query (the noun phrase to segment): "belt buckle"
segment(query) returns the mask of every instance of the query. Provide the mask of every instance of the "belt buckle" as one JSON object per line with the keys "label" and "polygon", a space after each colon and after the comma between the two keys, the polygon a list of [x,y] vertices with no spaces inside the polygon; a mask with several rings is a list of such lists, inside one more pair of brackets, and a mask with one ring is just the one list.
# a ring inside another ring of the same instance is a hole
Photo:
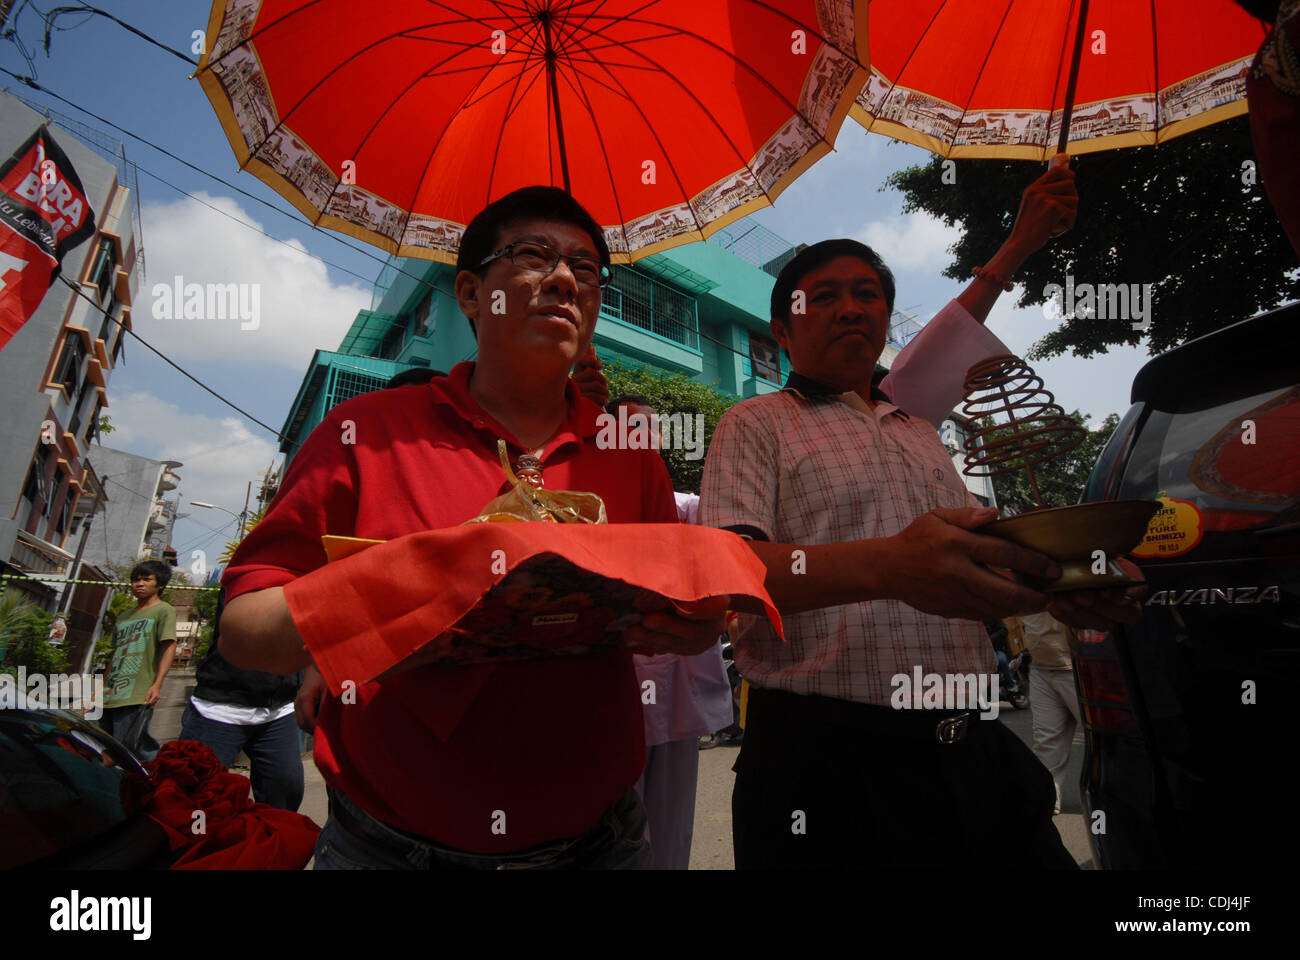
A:
{"label": "belt buckle", "polygon": [[964,739],[970,722],[970,714],[962,714],[955,717],[945,718],[938,723],[935,730],[936,740],[942,744],[952,744]]}

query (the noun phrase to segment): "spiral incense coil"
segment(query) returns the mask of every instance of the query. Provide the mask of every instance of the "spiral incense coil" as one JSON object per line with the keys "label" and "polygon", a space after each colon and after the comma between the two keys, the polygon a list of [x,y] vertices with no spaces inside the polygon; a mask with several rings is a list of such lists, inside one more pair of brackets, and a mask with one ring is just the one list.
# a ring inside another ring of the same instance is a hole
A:
{"label": "spiral incense coil", "polygon": [[[1031,466],[1065,454],[1083,442],[1087,433],[1055,403],[1053,395],[1029,366],[1017,356],[1006,354],[989,358],[971,367],[967,374],[962,412],[971,422],[972,431],[965,440],[965,474],[978,477],[995,476],[1019,469],[1025,470],[1039,505],[1044,505]],[[999,413],[1003,422],[992,422]]]}

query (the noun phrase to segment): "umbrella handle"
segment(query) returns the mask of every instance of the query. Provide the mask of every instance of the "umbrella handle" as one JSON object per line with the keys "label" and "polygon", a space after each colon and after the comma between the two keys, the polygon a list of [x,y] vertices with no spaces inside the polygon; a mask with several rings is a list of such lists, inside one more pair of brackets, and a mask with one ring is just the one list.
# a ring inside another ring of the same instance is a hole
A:
{"label": "umbrella handle", "polygon": [[[1049,169],[1053,169],[1060,168],[1069,169],[1070,163],[1070,156],[1064,152],[1059,152],[1053,156],[1049,162]],[[1061,235],[1068,231],[1069,227],[1063,225],[1052,232],[1051,236],[1056,237]]]}

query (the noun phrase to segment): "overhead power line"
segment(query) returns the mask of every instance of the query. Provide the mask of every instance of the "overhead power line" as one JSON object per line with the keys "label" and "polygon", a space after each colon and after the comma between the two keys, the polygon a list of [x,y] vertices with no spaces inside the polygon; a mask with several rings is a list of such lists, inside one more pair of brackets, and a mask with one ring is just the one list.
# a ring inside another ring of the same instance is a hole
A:
{"label": "overhead power line", "polygon": [[77,295],[84,299],[103,316],[116,323],[122,333],[128,333],[150,351],[174,369],[208,393],[246,418],[269,432],[278,439],[296,446],[301,444],[282,435],[276,430],[258,419],[201,381],[131,330],[78,287],[61,274],[59,279]]}
{"label": "overhead power line", "polygon": [[54,26],[55,19],[70,13],[81,13],[90,15],[75,26],[80,26],[96,15],[104,17],[151,44],[196,67],[198,61],[170,47],[148,34],[104,10],[85,4],[53,7],[44,17],[45,26],[44,39],[45,53],[49,56],[52,30],[60,29]]}

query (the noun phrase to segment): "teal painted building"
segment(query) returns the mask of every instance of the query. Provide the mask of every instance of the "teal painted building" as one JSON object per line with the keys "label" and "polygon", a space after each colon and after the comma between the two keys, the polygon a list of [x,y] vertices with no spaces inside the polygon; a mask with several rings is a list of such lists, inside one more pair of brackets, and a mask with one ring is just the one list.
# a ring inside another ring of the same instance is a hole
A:
{"label": "teal painted building", "polygon": [[[605,291],[593,343],[602,363],[616,362],[682,374],[741,399],[777,390],[789,372],[789,363],[770,336],[769,299],[778,271],[799,249],[758,224],[741,220],[705,241],[686,245],[625,265],[615,265],[612,284]],[[286,460],[332,407],[356,395],[383,387],[391,376],[415,366],[445,371],[477,354],[474,337],[452,294],[455,267],[421,260],[392,259],[377,279],[370,310],[360,311],[336,352],[317,350],[282,430]],[[912,318],[896,312],[886,361],[919,326]]]}

